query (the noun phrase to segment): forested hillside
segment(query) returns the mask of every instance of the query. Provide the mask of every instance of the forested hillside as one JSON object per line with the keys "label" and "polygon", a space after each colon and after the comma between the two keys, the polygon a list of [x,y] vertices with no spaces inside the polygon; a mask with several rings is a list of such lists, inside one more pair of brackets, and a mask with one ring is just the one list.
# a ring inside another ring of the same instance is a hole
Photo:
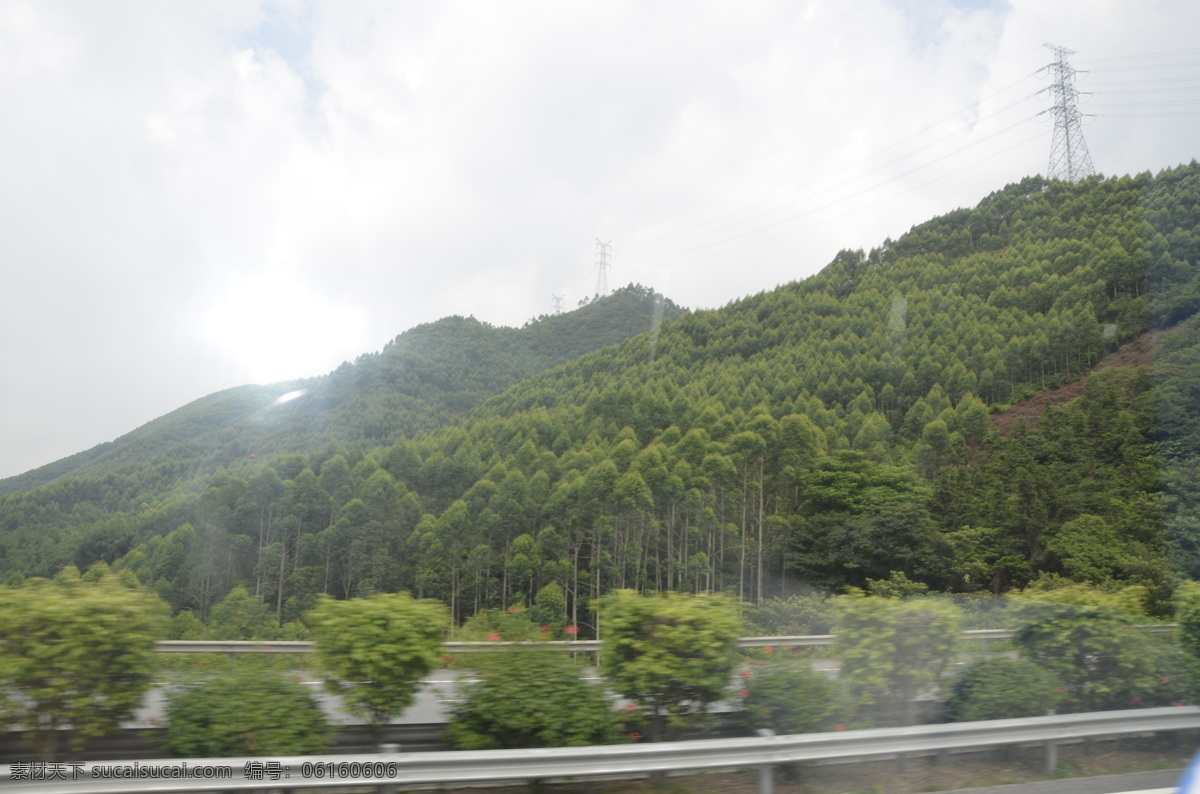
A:
{"label": "forested hillside", "polygon": [[[613,588],[728,590],[749,601],[789,593],[804,585],[839,588],[900,571],[939,590],[1000,592],[1045,577],[1145,585],[1153,610],[1180,576],[1200,575],[1200,457],[1196,418],[1200,364],[1200,166],[1194,163],[1167,172],[1068,184],[1029,178],[868,251],[843,251],[819,275],[709,311],[682,315],[647,333],[526,379],[480,404],[462,421],[383,446],[406,416],[467,406],[384,398],[344,415],[356,443],[327,443],[324,424],[313,429],[324,445],[300,449],[299,425],[277,440],[298,446],[256,471],[233,466],[212,476],[200,497],[107,500],[100,480],[63,510],[53,485],[0,501],[4,569],[43,576],[70,562],[109,561],[155,587],[175,607],[202,616],[237,583],[262,596],[285,622],[298,617],[322,591],[342,597],[402,589],[445,600],[457,619],[561,590],[570,620],[588,625],[588,600]],[[988,428],[988,413],[1087,375],[1082,397],[1002,436]],[[1092,370],[1103,355],[1151,328],[1165,329],[1152,365]],[[448,384],[478,397],[487,390],[466,361]],[[373,421],[389,428],[378,436],[363,430]]]}

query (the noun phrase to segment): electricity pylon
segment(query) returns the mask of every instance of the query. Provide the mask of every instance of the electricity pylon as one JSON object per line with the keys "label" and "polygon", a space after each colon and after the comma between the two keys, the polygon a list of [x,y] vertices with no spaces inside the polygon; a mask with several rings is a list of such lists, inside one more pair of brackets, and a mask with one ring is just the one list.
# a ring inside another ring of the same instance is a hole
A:
{"label": "electricity pylon", "polygon": [[596,259],[597,275],[596,298],[604,296],[608,294],[607,270],[611,267],[609,249],[612,241],[604,242],[597,239]]}
{"label": "electricity pylon", "polygon": [[1054,119],[1054,129],[1047,178],[1063,180],[1074,183],[1096,174],[1083,134],[1080,120],[1083,115],[1078,110],[1078,98],[1080,93],[1074,86],[1075,71],[1066,58],[1075,52],[1057,45],[1045,44],[1054,53],[1055,61],[1042,68],[1051,70],[1053,83],[1049,86],[1053,102],[1052,107],[1043,113],[1051,113]]}

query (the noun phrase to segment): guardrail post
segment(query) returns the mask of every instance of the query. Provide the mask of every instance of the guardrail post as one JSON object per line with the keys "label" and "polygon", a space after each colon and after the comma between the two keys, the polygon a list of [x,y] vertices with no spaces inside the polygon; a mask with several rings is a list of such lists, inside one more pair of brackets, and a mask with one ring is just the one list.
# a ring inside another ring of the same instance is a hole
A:
{"label": "guardrail post", "polygon": [[[401,749],[401,745],[396,743],[382,743],[378,746],[381,753],[399,753]],[[396,794],[397,790],[397,786],[391,782],[380,786],[378,790],[380,794]]]}
{"label": "guardrail post", "polygon": [[773,794],[773,765],[764,765],[758,767],[758,794]]}
{"label": "guardrail post", "polygon": [[[769,764],[757,766],[758,776],[758,794],[773,794],[773,775],[774,765]],[[775,736],[775,732],[771,729],[758,729],[756,732],[759,737],[767,738]]]}
{"label": "guardrail post", "polygon": [[[1054,773],[1057,769],[1057,743],[1053,740],[1048,740],[1045,744],[1045,760],[1047,773]],[[1056,709],[1049,709],[1046,716],[1052,716],[1056,713]]]}

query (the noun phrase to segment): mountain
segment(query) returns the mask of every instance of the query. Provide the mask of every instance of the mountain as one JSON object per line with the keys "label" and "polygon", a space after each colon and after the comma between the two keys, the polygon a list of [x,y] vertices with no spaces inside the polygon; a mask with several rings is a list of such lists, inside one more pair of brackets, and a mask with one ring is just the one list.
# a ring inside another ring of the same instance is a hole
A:
{"label": "mountain", "polygon": [[[519,380],[446,425],[435,412],[466,409],[445,401],[425,420],[423,401],[410,406],[425,433],[365,432],[410,408],[363,400],[314,432],[323,445],[300,450],[295,429],[276,435],[269,468],[239,460],[207,478],[204,488],[138,501],[140,482],[155,479],[145,468],[88,480],[71,477],[0,500],[0,558],[6,571],[46,574],[68,563],[110,562],[156,587],[175,609],[206,610],[238,583],[264,596],[283,621],[298,617],[321,591],[340,596],[404,589],[445,600],[459,620],[482,608],[510,606],[560,588],[570,620],[587,625],[589,601],[615,587],[728,590],[754,601],[811,586],[838,589],[901,573],[939,590],[986,593],[1059,580],[1138,588],[1149,610],[1160,610],[1176,580],[1200,574],[1200,453],[1196,419],[1200,357],[1200,164],[1161,172],[1067,184],[1031,177],[866,251],[845,249],[818,275],[711,310],[681,314],[655,329]],[[1002,434],[989,427],[989,415],[1088,375],[1080,396]],[[1155,329],[1150,364],[1096,368],[1103,356]],[[493,380],[466,363],[442,386],[480,398]]]}

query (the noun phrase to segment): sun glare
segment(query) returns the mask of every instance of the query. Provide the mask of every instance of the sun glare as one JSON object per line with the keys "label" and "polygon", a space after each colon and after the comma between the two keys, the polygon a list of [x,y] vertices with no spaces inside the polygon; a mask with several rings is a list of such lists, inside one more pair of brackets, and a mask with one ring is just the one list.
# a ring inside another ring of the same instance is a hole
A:
{"label": "sun glare", "polygon": [[359,313],[349,306],[326,298],[306,284],[292,277],[261,275],[230,285],[223,293],[213,296],[202,313],[201,334],[215,348],[214,353],[232,363],[253,383],[268,383],[324,374],[337,366],[341,361],[354,358],[365,349],[365,325]]}

